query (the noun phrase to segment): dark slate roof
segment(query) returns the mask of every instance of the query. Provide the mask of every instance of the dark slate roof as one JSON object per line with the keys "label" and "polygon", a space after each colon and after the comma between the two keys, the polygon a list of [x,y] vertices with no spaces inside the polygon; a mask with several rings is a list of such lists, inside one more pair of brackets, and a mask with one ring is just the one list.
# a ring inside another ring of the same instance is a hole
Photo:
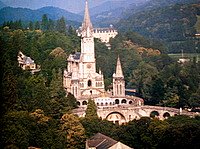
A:
{"label": "dark slate roof", "polygon": [[73,54],[73,58],[76,60],[79,60],[80,58],[81,53],[79,52],[75,52],[77,53]]}
{"label": "dark slate roof", "polygon": [[33,64],[34,62],[30,57],[26,57],[25,62],[25,64]]}
{"label": "dark slate roof", "polygon": [[117,143],[117,141],[111,138],[100,133],[98,133],[96,134],[88,140],[87,140],[89,148],[90,147],[96,147],[96,149],[106,149],[112,146]]}

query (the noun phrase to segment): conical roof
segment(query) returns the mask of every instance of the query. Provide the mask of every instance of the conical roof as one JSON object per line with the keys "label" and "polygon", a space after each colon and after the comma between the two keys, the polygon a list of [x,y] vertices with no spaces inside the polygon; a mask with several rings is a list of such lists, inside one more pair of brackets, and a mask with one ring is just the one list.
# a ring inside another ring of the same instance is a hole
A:
{"label": "conical roof", "polygon": [[115,77],[124,77],[123,74],[120,60],[119,56],[118,56],[116,70]]}
{"label": "conical roof", "polygon": [[82,32],[83,30],[87,31],[88,27],[91,31],[93,28],[90,18],[89,12],[88,1],[86,0],[85,9],[84,19],[82,25]]}

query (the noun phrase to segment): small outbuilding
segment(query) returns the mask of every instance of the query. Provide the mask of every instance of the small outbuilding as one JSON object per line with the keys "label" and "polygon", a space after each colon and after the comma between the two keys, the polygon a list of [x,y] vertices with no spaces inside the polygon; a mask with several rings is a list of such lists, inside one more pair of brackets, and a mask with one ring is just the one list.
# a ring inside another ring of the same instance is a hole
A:
{"label": "small outbuilding", "polygon": [[86,149],[134,149],[122,143],[111,138],[100,133],[98,133],[96,134],[87,140],[86,141]]}

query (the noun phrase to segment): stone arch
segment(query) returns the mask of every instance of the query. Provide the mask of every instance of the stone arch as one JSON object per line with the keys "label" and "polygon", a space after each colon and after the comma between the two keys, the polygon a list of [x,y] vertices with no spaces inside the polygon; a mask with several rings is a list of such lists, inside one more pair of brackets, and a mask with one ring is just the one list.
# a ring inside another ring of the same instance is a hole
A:
{"label": "stone arch", "polygon": [[115,104],[119,104],[119,99],[115,99]]}
{"label": "stone arch", "polygon": [[166,118],[170,117],[170,113],[166,112],[163,114],[164,119],[165,118]]}
{"label": "stone arch", "polygon": [[129,101],[129,104],[132,104],[133,102],[134,101]]}
{"label": "stone arch", "polygon": [[101,106],[103,106],[103,103],[101,103]]}
{"label": "stone arch", "polygon": [[159,112],[157,111],[152,111],[150,114],[151,119],[152,118],[157,117],[159,116]]}
{"label": "stone arch", "polygon": [[105,105],[108,106],[108,103],[106,101]]}
{"label": "stone arch", "polygon": [[80,102],[78,101],[77,100],[77,105],[80,106]]}
{"label": "stone arch", "polygon": [[99,106],[99,103],[97,103],[97,106]]}
{"label": "stone arch", "polygon": [[88,87],[91,87],[92,85],[92,81],[90,80],[88,80]]}
{"label": "stone arch", "polygon": [[83,105],[87,105],[87,101],[83,101],[82,104]]}
{"label": "stone arch", "polygon": [[122,99],[121,103],[124,104],[128,103],[127,102],[127,100],[126,99]]}
{"label": "stone arch", "polygon": [[112,121],[113,123],[121,125],[120,124],[126,123],[126,119],[124,115],[119,112],[115,112],[117,111],[113,112],[112,112],[107,115],[106,118],[108,121]]}

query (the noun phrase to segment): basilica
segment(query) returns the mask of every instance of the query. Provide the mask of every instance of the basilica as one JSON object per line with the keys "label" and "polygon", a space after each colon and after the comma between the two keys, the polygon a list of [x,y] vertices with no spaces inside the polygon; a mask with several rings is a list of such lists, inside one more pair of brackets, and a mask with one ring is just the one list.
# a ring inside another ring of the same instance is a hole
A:
{"label": "basilica", "polygon": [[69,55],[68,60],[67,58],[68,64],[66,70],[64,70],[63,80],[63,84],[65,89],[67,93],[71,93],[74,95],[78,102],[79,107],[86,107],[87,105],[88,99],[93,99],[98,107],[109,107],[121,105],[143,105],[144,101],[140,98],[131,96],[125,96],[125,82],[121,64],[119,56],[117,59],[116,71],[113,74],[113,83],[112,81],[113,89],[110,91],[106,91],[105,88],[103,72],[99,69],[97,73],[96,64],[94,44],[94,29],[90,19],[88,4],[86,0],[84,19],[80,28],[79,35],[81,38],[81,52],[77,52],[73,54]]}

